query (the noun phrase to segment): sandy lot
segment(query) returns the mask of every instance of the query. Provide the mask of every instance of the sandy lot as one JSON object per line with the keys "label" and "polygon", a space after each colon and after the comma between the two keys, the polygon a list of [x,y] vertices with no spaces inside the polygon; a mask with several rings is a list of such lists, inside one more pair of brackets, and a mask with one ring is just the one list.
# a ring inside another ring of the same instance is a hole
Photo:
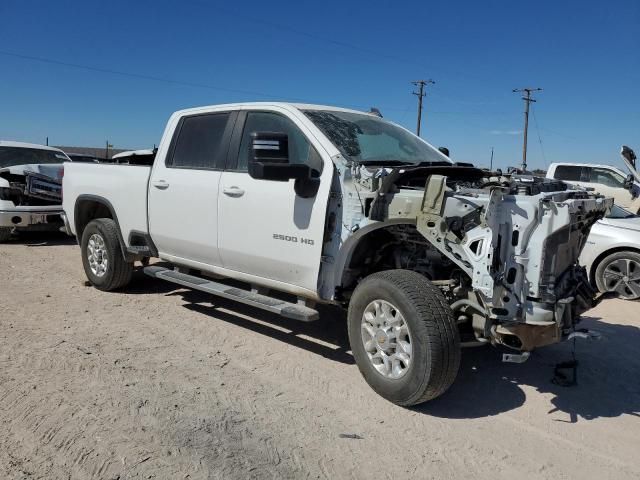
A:
{"label": "sandy lot", "polygon": [[582,324],[603,334],[602,341],[577,343],[579,385],[567,388],[551,384],[554,363],[571,358],[571,343],[541,349],[524,365],[501,364],[499,350],[488,348],[466,350],[456,385],[442,398],[414,409],[398,408],[375,395],[362,380],[348,350],[345,322],[340,312],[329,308],[315,324],[299,324],[150,279],[138,272],[126,293],[104,293],[86,286],[77,246],[61,236],[36,236],[0,245],[0,478],[87,479],[371,478],[620,479],[640,478],[640,304],[606,299]]}

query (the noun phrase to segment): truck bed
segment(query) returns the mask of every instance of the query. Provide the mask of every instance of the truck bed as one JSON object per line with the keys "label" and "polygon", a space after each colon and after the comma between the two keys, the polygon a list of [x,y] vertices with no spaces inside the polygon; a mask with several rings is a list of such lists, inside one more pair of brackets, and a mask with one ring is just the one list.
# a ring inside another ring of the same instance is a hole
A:
{"label": "truck bed", "polygon": [[[63,185],[63,208],[67,216],[71,232],[76,235],[75,213],[75,204],[79,196],[88,197],[100,197],[110,204],[112,212],[117,212],[117,221],[122,232],[129,232],[133,230],[146,233],[148,228],[147,221],[147,194],[148,182],[151,170],[151,166],[118,164],[78,163],[67,163],[65,167],[65,175]],[[123,238],[124,242],[128,245],[128,238]],[[88,196],[85,192],[92,192]]]}

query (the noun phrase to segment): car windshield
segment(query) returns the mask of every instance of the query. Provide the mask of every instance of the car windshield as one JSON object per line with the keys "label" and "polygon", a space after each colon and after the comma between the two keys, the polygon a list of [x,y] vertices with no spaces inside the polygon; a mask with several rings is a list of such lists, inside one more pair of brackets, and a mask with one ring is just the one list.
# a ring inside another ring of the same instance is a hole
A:
{"label": "car windshield", "polygon": [[427,162],[452,163],[449,159],[439,151],[408,131],[394,124],[371,115],[339,111],[305,110],[305,114],[328,138],[348,160],[366,164],[393,164],[412,165]]}
{"label": "car windshield", "polygon": [[637,216],[632,213],[619,206],[614,204],[611,209],[610,213],[606,216],[607,218],[616,219],[627,218],[631,218]]}
{"label": "car windshield", "polygon": [[14,147],[1,146],[0,149],[0,168],[18,165],[35,164],[59,164],[69,160],[63,153],[52,150],[48,150],[32,148]]}

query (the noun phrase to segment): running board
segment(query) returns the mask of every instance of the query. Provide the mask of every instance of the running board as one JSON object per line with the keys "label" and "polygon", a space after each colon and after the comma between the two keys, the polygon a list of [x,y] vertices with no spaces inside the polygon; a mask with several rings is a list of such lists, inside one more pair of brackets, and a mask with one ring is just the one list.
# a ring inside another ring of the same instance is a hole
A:
{"label": "running board", "polygon": [[145,274],[155,278],[162,279],[179,285],[208,293],[255,307],[292,319],[307,322],[316,321],[319,317],[319,313],[315,310],[303,305],[289,302],[216,282],[203,278],[178,272],[170,269],[156,266],[148,266],[143,269]]}

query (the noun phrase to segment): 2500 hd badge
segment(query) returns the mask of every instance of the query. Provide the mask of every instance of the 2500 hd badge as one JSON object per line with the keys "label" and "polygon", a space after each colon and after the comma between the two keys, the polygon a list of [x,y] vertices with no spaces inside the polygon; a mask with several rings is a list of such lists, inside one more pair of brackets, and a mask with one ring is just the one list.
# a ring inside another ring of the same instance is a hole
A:
{"label": "2500 hd badge", "polygon": [[299,238],[295,236],[286,235],[274,233],[273,235],[273,239],[285,241],[310,245],[314,245],[314,240],[312,239],[303,238]]}

